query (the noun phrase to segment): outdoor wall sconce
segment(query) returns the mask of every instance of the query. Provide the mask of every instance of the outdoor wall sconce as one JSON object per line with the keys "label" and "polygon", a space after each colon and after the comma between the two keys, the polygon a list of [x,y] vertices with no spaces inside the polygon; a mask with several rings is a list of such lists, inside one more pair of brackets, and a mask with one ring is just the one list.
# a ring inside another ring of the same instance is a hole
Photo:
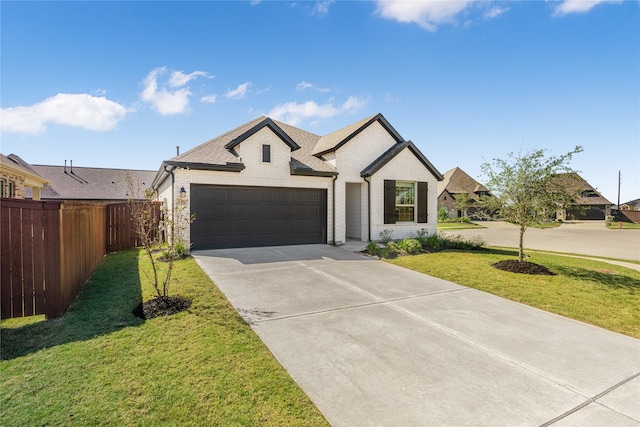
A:
{"label": "outdoor wall sconce", "polygon": [[180,190],[180,194],[183,195],[187,192],[186,191],[183,185]]}

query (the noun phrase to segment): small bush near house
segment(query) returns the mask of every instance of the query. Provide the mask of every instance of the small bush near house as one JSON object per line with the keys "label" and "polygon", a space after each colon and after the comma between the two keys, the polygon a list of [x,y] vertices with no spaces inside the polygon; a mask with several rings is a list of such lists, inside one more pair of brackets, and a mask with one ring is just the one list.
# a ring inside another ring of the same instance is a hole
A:
{"label": "small bush near house", "polygon": [[381,240],[385,245],[391,241],[393,236],[393,230],[386,229],[382,231],[379,234]]}
{"label": "small bush near house", "polygon": [[369,255],[375,256],[378,256],[380,253],[380,248],[376,242],[371,241],[367,244],[366,251]]}
{"label": "small bush near house", "polygon": [[398,246],[405,252],[409,254],[415,254],[420,253],[422,249],[422,245],[421,242],[416,239],[404,239],[398,243]]}
{"label": "small bush near house", "polygon": [[401,250],[395,242],[391,241],[389,241],[386,245],[383,251],[381,251],[381,256],[385,258],[394,258],[398,256],[401,252]]}

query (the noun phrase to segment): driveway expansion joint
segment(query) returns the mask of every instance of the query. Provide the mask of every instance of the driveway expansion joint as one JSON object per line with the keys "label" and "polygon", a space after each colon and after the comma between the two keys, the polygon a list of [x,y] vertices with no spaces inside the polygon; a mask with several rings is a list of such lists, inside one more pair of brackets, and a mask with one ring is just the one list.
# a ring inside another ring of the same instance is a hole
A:
{"label": "driveway expansion joint", "polygon": [[[540,427],[547,427],[582,409],[590,404],[594,403],[608,408],[620,414],[629,418],[627,414],[621,414],[614,409],[607,406],[597,401],[598,400],[630,381],[640,376],[640,372],[638,372],[633,375],[621,381],[609,388],[572,409],[547,422],[541,425]],[[640,420],[635,420],[633,421],[640,422]]]}
{"label": "driveway expansion joint", "polygon": [[420,298],[452,293],[466,292],[472,290],[468,288],[464,288],[460,289],[457,289],[414,295],[364,303],[345,306],[331,309],[312,311],[276,317],[272,317],[258,320],[252,319],[253,324],[298,318],[313,316],[320,314],[330,313],[335,312],[366,307],[387,305],[393,307],[392,303]]}

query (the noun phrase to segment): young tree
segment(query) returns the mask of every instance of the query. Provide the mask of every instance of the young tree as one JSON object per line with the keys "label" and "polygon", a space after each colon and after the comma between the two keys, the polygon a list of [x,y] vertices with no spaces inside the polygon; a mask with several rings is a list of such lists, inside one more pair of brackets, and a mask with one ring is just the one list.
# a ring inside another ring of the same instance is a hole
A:
{"label": "young tree", "polygon": [[468,217],[468,209],[472,203],[472,199],[468,193],[459,193],[455,195],[455,201],[456,207],[461,213],[461,217]]}
{"label": "young tree", "polygon": [[[141,189],[138,183],[134,183],[131,176],[127,175],[125,179],[128,185],[129,203],[132,219],[134,223],[134,231],[138,239],[138,244],[142,246],[151,265],[152,275],[151,274],[152,283],[159,299],[169,304],[169,286],[171,282],[174,262],[188,255],[190,245],[185,242],[184,237],[187,227],[194,221],[194,215],[189,216],[187,199],[181,195],[176,198],[172,211],[165,206],[161,209],[156,208],[159,202],[155,202],[155,191],[149,188]],[[163,264],[161,269],[158,258],[153,255],[163,250]],[[164,239],[161,232],[165,233]],[[162,246],[166,243],[166,247]]]}
{"label": "young tree", "polygon": [[568,185],[557,177],[561,174],[574,172],[568,165],[573,155],[582,152],[582,147],[576,146],[574,150],[564,155],[556,157],[545,157],[545,150],[537,150],[519,154],[509,153],[507,160],[501,159],[494,159],[492,163],[484,163],[481,168],[488,179],[487,186],[495,196],[483,200],[484,209],[495,211],[501,218],[519,226],[519,262],[524,261],[523,242],[523,236],[529,226],[541,223],[548,219],[552,214],[575,203],[577,196],[575,186]]}

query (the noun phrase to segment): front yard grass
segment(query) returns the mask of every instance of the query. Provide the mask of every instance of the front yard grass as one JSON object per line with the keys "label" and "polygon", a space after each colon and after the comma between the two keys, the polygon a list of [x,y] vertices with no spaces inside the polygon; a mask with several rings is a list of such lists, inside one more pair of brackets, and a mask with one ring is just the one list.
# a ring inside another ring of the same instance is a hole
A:
{"label": "front yard grass", "polygon": [[516,301],[630,336],[640,338],[640,272],[603,262],[549,254],[531,253],[528,261],[542,265],[555,272],[556,276],[537,276],[504,272],[491,266],[494,262],[517,257],[517,251],[510,250],[490,249],[476,252],[452,251],[401,257],[386,261],[391,263]]}
{"label": "front yard grass", "polygon": [[606,227],[609,229],[640,229],[640,223],[618,222],[610,222],[612,223],[607,223]]}
{"label": "front yard grass", "polygon": [[153,296],[153,290],[143,270],[149,267],[148,260],[138,260],[138,250],[129,250],[107,256],[98,267],[72,307],[63,318],[45,321],[42,317],[2,321],[0,376],[0,426],[52,425],[274,425],[327,425],[326,421],[310,400],[275,359],[266,347],[191,258],[174,263],[175,282],[172,292],[194,300],[191,309],[172,316],[143,320],[132,315],[132,311],[140,302]]}

